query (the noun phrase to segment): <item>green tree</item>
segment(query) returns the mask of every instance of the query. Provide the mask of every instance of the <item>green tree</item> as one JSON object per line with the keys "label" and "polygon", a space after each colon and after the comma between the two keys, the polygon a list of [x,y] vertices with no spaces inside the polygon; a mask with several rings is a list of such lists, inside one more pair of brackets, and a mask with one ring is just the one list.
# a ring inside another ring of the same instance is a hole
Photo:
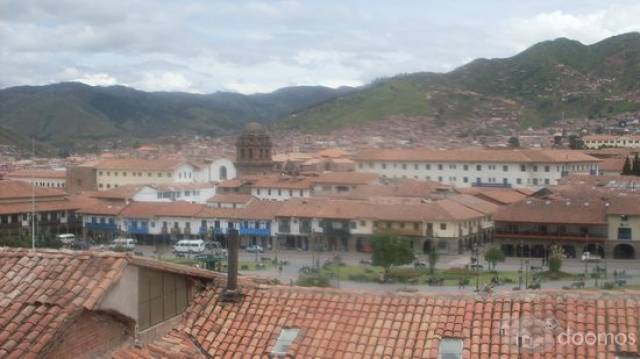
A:
{"label": "green tree", "polygon": [[582,139],[576,135],[574,134],[571,135],[570,134],[568,138],[569,142],[569,147],[572,149],[583,149],[584,147],[584,143]]}
{"label": "green tree", "polygon": [[632,170],[630,158],[626,156],[621,175],[633,175],[634,173]]}
{"label": "green tree", "polygon": [[551,253],[549,259],[549,268],[550,272],[555,273],[559,273],[561,269],[563,262],[564,255],[561,247],[557,245],[555,245],[551,247]]}
{"label": "green tree", "polygon": [[436,265],[439,259],[439,255],[435,248],[432,248],[429,254],[428,258],[429,270],[430,274],[434,274]]}
{"label": "green tree", "polygon": [[499,262],[504,262],[505,260],[505,256],[503,252],[499,247],[495,246],[494,246],[490,248],[484,253],[484,258],[489,264],[491,269],[495,271],[496,265]]}
{"label": "green tree", "polygon": [[415,258],[412,250],[408,242],[399,237],[391,235],[386,234],[376,236],[371,240],[372,252],[372,264],[374,265],[383,267],[384,271],[384,281],[386,281],[390,268],[393,266],[403,265],[411,263]]}
{"label": "green tree", "polygon": [[520,145],[519,138],[514,136],[513,136],[509,138],[508,143],[510,147],[516,148],[520,147]]}
{"label": "green tree", "polygon": [[636,153],[634,158],[632,167],[632,171],[631,173],[636,176],[640,176],[640,158],[638,154],[639,153]]}

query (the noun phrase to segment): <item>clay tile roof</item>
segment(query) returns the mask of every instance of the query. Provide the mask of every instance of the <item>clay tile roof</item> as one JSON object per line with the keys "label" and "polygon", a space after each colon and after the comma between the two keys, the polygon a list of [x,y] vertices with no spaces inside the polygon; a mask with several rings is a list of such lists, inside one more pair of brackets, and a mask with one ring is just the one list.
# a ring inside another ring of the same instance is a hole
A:
{"label": "clay tile roof", "polygon": [[640,215],[640,196],[627,196],[625,197],[619,196],[617,197],[610,198],[609,205],[607,209],[607,214],[626,215]]}
{"label": "clay tile roof", "polygon": [[606,224],[605,213],[606,205],[600,200],[581,197],[576,199],[539,199],[531,198],[506,206],[500,207],[493,218],[497,222],[543,223],[570,224],[586,224],[601,225]]}
{"label": "clay tile roof", "polygon": [[131,199],[146,186],[142,185],[124,185],[116,188],[111,189],[103,191],[98,191],[91,194],[91,197],[102,199],[115,200],[121,200],[123,201]]}
{"label": "clay tile roof", "polygon": [[174,202],[133,202],[128,205],[122,210],[121,215],[128,218],[142,218],[165,217],[197,217],[206,207],[201,204],[196,204],[184,201],[176,201]]}
{"label": "clay tile roof", "polygon": [[124,253],[104,252],[88,252],[48,250],[31,251],[27,249],[0,248],[0,357],[9,357],[46,356],[46,351],[55,340],[56,334],[68,324],[70,320],[84,310],[96,310],[111,287],[120,279],[125,267],[129,264],[209,280],[224,277],[209,271],[129,255]]}
{"label": "clay tile roof", "polygon": [[365,185],[375,183],[378,179],[378,175],[374,173],[358,172],[326,172],[321,174],[317,177],[310,180],[314,183],[321,184],[334,184],[357,185]]}
{"label": "clay tile roof", "polygon": [[222,193],[223,194],[217,194],[208,199],[207,202],[233,203],[244,204],[256,198],[249,194],[234,193],[230,193],[226,194]]}
{"label": "clay tile roof", "polygon": [[23,170],[17,170],[6,174],[4,178],[53,178],[62,179],[66,178],[66,170],[56,170],[50,169],[52,170],[40,169],[25,169]]}
{"label": "clay tile roof", "polygon": [[10,200],[30,198],[32,197],[32,191],[35,191],[36,198],[57,197],[65,196],[65,192],[62,189],[35,187],[35,190],[32,185],[26,182],[11,180],[0,180],[0,201],[5,200]]}
{"label": "clay tile roof", "polygon": [[[509,292],[483,296],[434,294],[380,294],[328,289],[268,286],[246,286],[241,289],[244,296],[237,302],[221,302],[221,288],[212,288],[195,298],[178,328],[162,339],[142,348],[132,348],[116,353],[115,358],[135,358],[179,357],[182,352],[195,357],[268,357],[283,328],[300,329],[287,351],[287,357],[312,358],[382,357],[437,358],[442,338],[455,338],[463,341],[463,358],[540,357],[611,358],[623,352],[638,355],[638,345],[600,345],[592,347],[565,345],[557,338],[563,331],[582,332],[607,332],[638,336],[638,308],[640,295],[637,291],[619,292],[563,292],[556,290],[517,293]],[[519,338],[524,333],[537,340],[519,347]]]}
{"label": "clay tile roof", "polygon": [[623,158],[607,158],[602,160],[599,164],[599,168],[601,171],[614,172],[621,173],[623,169],[625,161],[625,159]]}
{"label": "clay tile roof", "polygon": [[361,161],[405,161],[410,162],[421,161],[444,162],[458,162],[467,163],[478,162],[501,163],[556,163],[579,162],[595,162],[600,161],[596,158],[588,155],[581,151],[569,150],[495,150],[481,149],[467,150],[463,149],[459,150],[440,150],[418,149],[377,149],[373,150],[366,150],[358,154],[355,159]]}

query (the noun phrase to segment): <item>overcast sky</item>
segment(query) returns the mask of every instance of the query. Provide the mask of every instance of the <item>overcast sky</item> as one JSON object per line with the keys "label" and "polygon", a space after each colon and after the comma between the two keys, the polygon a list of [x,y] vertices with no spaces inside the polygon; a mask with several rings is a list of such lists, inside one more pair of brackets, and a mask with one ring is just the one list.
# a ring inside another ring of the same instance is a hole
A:
{"label": "overcast sky", "polygon": [[330,0],[304,1],[123,0],[0,0],[0,87],[43,84],[64,81],[80,81],[93,85],[121,84],[149,91],[180,91],[206,93],[222,90],[245,93],[264,92],[291,85],[358,86],[378,77],[417,71],[446,72],[477,57],[508,57],[539,41],[561,37],[573,38],[588,44],[616,34],[640,30],[640,1],[543,0],[421,1]]}

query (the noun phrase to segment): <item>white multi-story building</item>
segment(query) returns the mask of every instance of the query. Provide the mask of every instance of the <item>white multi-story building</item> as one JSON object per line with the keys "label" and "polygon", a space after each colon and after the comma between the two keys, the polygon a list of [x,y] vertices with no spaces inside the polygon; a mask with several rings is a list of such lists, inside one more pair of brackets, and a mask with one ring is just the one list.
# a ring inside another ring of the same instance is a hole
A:
{"label": "white multi-story building", "polygon": [[597,149],[605,147],[639,148],[640,148],[640,135],[622,135],[618,136],[610,135],[593,135],[589,136],[582,137],[585,147],[591,149]]}
{"label": "white multi-story building", "polygon": [[538,189],[550,185],[556,185],[559,179],[569,174],[597,175],[598,171],[598,159],[580,151],[566,150],[446,150],[398,149],[396,150],[371,150],[360,153],[355,159],[357,163],[356,170],[360,172],[373,172],[387,178],[405,178],[436,181],[460,187],[512,187]]}

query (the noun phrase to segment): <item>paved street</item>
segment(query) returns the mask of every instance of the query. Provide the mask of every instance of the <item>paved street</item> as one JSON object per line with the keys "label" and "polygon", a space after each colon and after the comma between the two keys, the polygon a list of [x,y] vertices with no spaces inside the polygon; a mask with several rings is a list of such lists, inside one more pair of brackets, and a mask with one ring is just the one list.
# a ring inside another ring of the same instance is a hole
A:
{"label": "paved street", "polygon": [[[319,253],[305,252],[293,250],[270,251],[257,255],[241,249],[239,258],[241,262],[248,262],[259,261],[263,257],[272,259],[277,255],[279,259],[287,261],[281,272],[274,266],[265,270],[255,271],[244,271],[244,274],[265,278],[280,280],[284,285],[297,280],[300,267],[311,266],[315,260],[321,264],[332,259],[337,255],[341,256],[342,261],[349,265],[359,265],[362,260],[370,260],[371,255],[363,253],[339,253],[325,252]],[[332,285],[350,289],[383,292],[396,292],[407,288],[412,291],[426,292],[457,293],[471,293],[475,288],[473,284],[463,289],[453,286],[446,286],[438,287],[422,285],[388,284],[348,281],[339,281],[334,280]],[[640,285],[640,262],[632,260],[607,260],[606,265],[610,274],[614,271],[624,271],[631,277],[627,279],[628,285]],[[441,256],[436,266],[439,269],[462,268],[469,263],[469,256],[462,255],[460,256]],[[172,247],[168,246],[155,247],[151,246],[137,246],[136,251],[148,257],[160,255],[166,258],[173,256]],[[583,273],[585,268],[584,263],[576,259],[568,259],[563,262],[562,271],[572,273]],[[498,264],[498,271],[518,271],[525,259],[515,258],[508,258],[505,262]],[[572,283],[568,281],[543,282],[543,288],[561,288]],[[494,291],[511,291],[516,284],[507,284],[494,288]],[[528,260],[531,266],[542,266],[542,259],[532,258]],[[593,279],[587,281],[587,287],[591,287],[595,284]],[[425,263],[428,259],[423,255],[417,257]],[[591,269],[596,264],[590,264],[587,266]],[[604,261],[597,265],[605,267]]]}

